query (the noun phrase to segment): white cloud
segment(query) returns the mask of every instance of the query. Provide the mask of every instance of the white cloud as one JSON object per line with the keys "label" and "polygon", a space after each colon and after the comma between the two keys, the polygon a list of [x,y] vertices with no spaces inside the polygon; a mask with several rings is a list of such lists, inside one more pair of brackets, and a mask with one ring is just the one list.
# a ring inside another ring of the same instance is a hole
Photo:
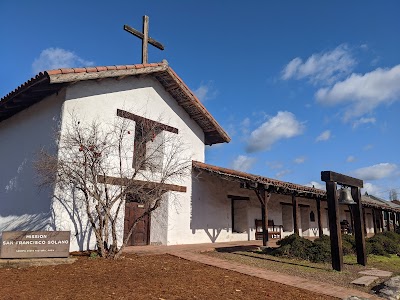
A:
{"label": "white cloud", "polygon": [[347,105],[344,117],[345,122],[353,117],[358,117],[372,111],[381,104],[391,104],[392,102],[400,100],[400,65],[396,65],[395,67],[388,69],[377,68],[376,70],[363,74],[353,74],[343,81],[335,83],[331,88],[322,88],[317,91],[315,95],[318,102],[329,105]]}
{"label": "white cloud", "polygon": [[378,164],[362,168],[359,168],[351,173],[355,175],[354,176],[363,180],[375,180],[384,178],[392,176],[394,176],[397,168],[396,164],[385,163],[381,163],[379,164]]}
{"label": "white cloud", "polygon": [[249,127],[250,125],[250,119],[249,118],[245,118],[241,123],[242,126]]}
{"label": "white cloud", "polygon": [[303,156],[299,157],[298,157],[294,159],[294,162],[297,164],[301,164],[305,162],[306,158]]}
{"label": "white cloud", "polygon": [[365,151],[371,150],[374,146],[372,144],[368,144],[364,146],[363,149]]}
{"label": "white cloud", "polygon": [[251,168],[254,164],[256,161],[256,159],[255,158],[243,155],[240,155],[236,158],[235,158],[231,165],[233,169],[240,171],[245,172],[251,169]]}
{"label": "white cloud", "polygon": [[267,162],[268,167],[271,169],[276,170],[281,169],[285,166],[280,162],[274,161],[276,162]]}
{"label": "white cloud", "polygon": [[364,117],[359,119],[355,121],[354,121],[353,125],[353,129],[357,128],[359,126],[365,124],[375,124],[376,120],[375,118],[364,118]]}
{"label": "white cloud", "polygon": [[207,83],[203,83],[203,81],[201,84],[197,89],[193,91],[200,101],[202,102],[213,99],[217,96],[218,92],[215,88],[214,85],[213,81],[208,81]]}
{"label": "white cloud", "polygon": [[381,59],[381,58],[382,57],[378,56],[374,58],[370,63],[371,66],[376,66],[379,62]]}
{"label": "white cloud", "polygon": [[329,140],[331,136],[331,134],[330,130],[327,130],[323,132],[316,138],[316,142],[325,141]]}
{"label": "white cloud", "polygon": [[381,190],[380,187],[377,186],[367,182],[362,185],[364,186],[362,190],[361,191],[363,195],[366,191],[369,195],[373,195],[376,196],[380,193],[379,191]]}
{"label": "white cloud", "polygon": [[275,174],[276,178],[277,178],[279,179],[285,176],[286,175],[291,173],[291,170],[282,170]]}
{"label": "white cloud", "polygon": [[246,135],[249,134],[249,130],[250,124],[251,123],[249,118],[246,118],[240,123],[242,134]]}
{"label": "white cloud", "polygon": [[282,79],[287,80],[292,78],[297,79],[301,79],[308,78],[313,83],[331,83],[345,76],[351,72],[356,62],[352,56],[346,44],[343,44],[330,51],[312,54],[304,63],[301,58],[297,57],[288,63],[282,71]]}
{"label": "white cloud", "polygon": [[346,161],[349,162],[353,162],[357,159],[355,157],[350,155],[350,156],[347,157]]}
{"label": "white cloud", "polygon": [[310,181],[312,182],[305,184],[305,186],[312,187],[323,190],[326,190],[326,185],[319,182],[314,181]]}
{"label": "white cloud", "polygon": [[290,112],[284,111],[280,111],[276,116],[270,118],[259,127],[251,132],[246,148],[246,152],[253,152],[265,150],[269,150],[274,143],[282,139],[286,139],[294,137],[300,135],[304,130],[304,125],[297,120],[294,114]]}
{"label": "white cloud", "polygon": [[282,79],[287,80],[293,77],[297,77],[299,69],[303,63],[301,58],[297,57],[296,57],[288,63],[285,67],[282,72]]}
{"label": "white cloud", "polygon": [[92,66],[94,63],[91,61],[87,61],[81,58],[73,52],[64,49],[58,48],[48,48],[43,50],[38,58],[36,58],[32,64],[32,69],[34,73],[38,73],[42,71],[47,70],[62,68],[82,67],[87,66]]}

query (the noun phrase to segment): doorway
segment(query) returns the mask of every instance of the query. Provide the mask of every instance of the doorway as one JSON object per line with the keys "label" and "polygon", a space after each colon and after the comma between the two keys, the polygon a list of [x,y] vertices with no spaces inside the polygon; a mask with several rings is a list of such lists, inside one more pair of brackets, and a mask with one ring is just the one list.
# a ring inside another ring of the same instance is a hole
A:
{"label": "doorway", "polygon": [[[145,211],[145,205],[140,203],[139,201],[135,201],[135,197],[127,197],[125,207],[124,230],[124,240],[125,240],[134,221],[141,216],[142,216]],[[149,244],[150,232],[150,217],[146,216],[141,220],[137,223],[127,244],[127,246],[141,246]]]}

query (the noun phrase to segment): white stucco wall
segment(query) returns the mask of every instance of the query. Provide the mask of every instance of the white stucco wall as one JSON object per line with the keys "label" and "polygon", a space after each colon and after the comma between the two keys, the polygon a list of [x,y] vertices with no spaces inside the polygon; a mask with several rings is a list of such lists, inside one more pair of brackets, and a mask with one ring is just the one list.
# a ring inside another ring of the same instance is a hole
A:
{"label": "white stucco wall", "polygon": [[[168,245],[177,244],[206,243],[215,242],[250,240],[254,239],[254,229],[255,225],[254,220],[261,216],[260,206],[258,201],[255,197],[254,192],[240,188],[238,182],[227,181],[215,176],[211,176],[205,173],[200,173],[194,172],[192,178],[192,188],[190,191],[191,199],[188,201],[177,201],[175,207],[172,206],[169,214]],[[242,200],[247,202],[247,225],[250,230],[240,233],[232,232],[231,205],[231,200],[226,196],[234,195],[250,197],[250,201]]]}
{"label": "white stucco wall", "polygon": [[[184,203],[186,210],[182,210],[182,205],[179,210],[169,214],[169,218],[170,224],[168,232],[168,244],[201,243],[251,240],[255,240],[255,219],[261,219],[261,207],[254,191],[244,189],[240,188],[240,184],[237,182],[225,180],[213,175],[203,172],[199,172],[195,171],[193,175],[193,186],[191,203],[191,207],[186,203]],[[268,204],[268,219],[274,221],[275,226],[284,225],[284,230],[282,233],[282,237],[289,235],[293,233],[293,224],[292,215],[291,196],[284,195],[272,194],[271,198]],[[298,202],[300,206],[299,213],[299,230],[301,235],[315,237],[319,235],[316,205],[316,201],[312,199],[298,198]],[[241,200],[239,205],[234,207],[244,209],[247,211],[247,228],[244,230],[242,221],[239,229],[242,233],[232,232],[231,201],[227,195],[232,195],[250,197],[249,201]],[[310,222],[310,211],[314,211],[315,217],[315,222]],[[326,206],[326,202],[322,202],[321,207],[322,215]],[[286,203],[289,205],[283,205],[280,203]],[[190,214],[190,219],[186,218]]]}
{"label": "white stucco wall", "polygon": [[0,122],[0,138],[1,142],[0,153],[1,160],[0,175],[0,232],[15,230],[52,230],[51,197],[52,191],[48,189],[39,189],[38,184],[39,180],[33,166],[33,162],[37,159],[37,155],[43,147],[51,152],[56,153],[56,145],[54,139],[55,131],[59,123],[62,104],[65,96],[64,91],[58,93],[48,97],[36,104],[18,113],[5,121]]}
{"label": "white stucco wall", "polygon": [[[121,109],[177,128],[179,132],[177,136],[185,149],[183,155],[193,160],[204,161],[204,134],[202,130],[177,103],[168,92],[166,92],[159,82],[149,76],[140,78],[128,77],[121,80],[111,79],[106,79],[99,81],[82,81],[68,87],[62,113],[62,131],[71,123],[71,113],[80,120],[88,125],[95,120],[101,122],[102,126],[110,126],[117,118],[117,109]],[[190,206],[191,186],[192,182],[189,175],[183,182],[168,182],[187,187],[187,193],[166,193],[164,197],[166,200],[160,208],[152,216],[151,224],[150,243],[155,244],[167,244],[169,231],[167,226],[170,219],[169,215],[173,213],[177,202],[183,214]],[[71,242],[71,251],[93,248],[95,244],[95,239],[88,228],[85,216],[81,215],[79,224],[70,221],[71,207],[67,208],[59,203],[55,203],[53,207],[57,218],[57,230],[71,230],[71,235],[77,238]],[[70,206],[76,206],[78,198],[60,193],[65,198],[69,198]],[[119,219],[122,239],[124,213],[123,209]],[[132,140],[131,149],[133,149],[134,136],[132,133]],[[127,160],[132,161],[132,156],[128,155]],[[173,133],[165,132],[166,135],[174,135]],[[132,163],[127,163],[126,166],[132,166]],[[168,152],[168,146],[165,151]]]}
{"label": "white stucco wall", "polygon": [[[280,225],[283,225],[283,232],[282,237],[284,237],[294,233],[292,199],[290,195],[282,195],[272,194],[269,206],[269,219],[275,219],[281,222]],[[297,201],[299,206],[298,214],[299,213],[298,219],[299,235],[306,237],[319,237],[318,221],[317,204],[315,199],[310,199],[301,197],[297,197]],[[325,201],[321,201],[321,216],[323,231],[327,230],[327,225],[325,226],[327,219],[325,213],[327,205]],[[315,217],[315,221],[311,221],[310,216],[311,212],[313,212]],[[285,205],[281,204],[285,202]]]}
{"label": "white stucco wall", "polygon": [[366,228],[367,234],[370,235],[374,234],[373,218],[372,213],[372,209],[370,208],[365,208],[365,212],[364,217],[365,215]]}
{"label": "white stucco wall", "polygon": [[[184,202],[186,210],[182,210],[182,205],[173,213],[169,213],[168,244],[202,243],[250,240],[255,240],[255,219],[261,219],[261,210],[260,203],[252,190],[241,189],[239,183],[222,179],[217,176],[195,171],[193,175],[193,183],[191,207]],[[282,238],[294,233],[293,229],[292,200],[291,196],[285,195],[272,194],[268,206],[268,219],[273,220],[275,225],[283,225]],[[299,235],[306,237],[319,237],[317,203],[315,199],[298,197],[299,211]],[[247,229],[240,228],[241,233],[232,232],[231,205],[231,200],[226,196],[233,195],[249,197],[251,201],[243,201],[239,206],[247,210]],[[324,234],[329,234],[328,213],[326,201],[321,201],[321,221]],[[346,206],[340,206],[340,220],[349,218]],[[367,213],[367,232],[372,233],[372,220],[369,224]],[[315,219],[311,221],[311,212],[313,212]],[[187,218],[190,213],[190,220]]]}

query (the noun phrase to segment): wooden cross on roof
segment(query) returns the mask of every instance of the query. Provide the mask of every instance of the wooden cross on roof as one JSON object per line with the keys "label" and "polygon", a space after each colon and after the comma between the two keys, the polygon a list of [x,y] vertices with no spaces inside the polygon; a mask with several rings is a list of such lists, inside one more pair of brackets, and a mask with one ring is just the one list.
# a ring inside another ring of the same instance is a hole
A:
{"label": "wooden cross on roof", "polygon": [[159,42],[153,39],[148,35],[149,29],[149,17],[145,15],[144,17],[143,15],[143,32],[141,32],[127,25],[124,25],[124,30],[128,32],[141,39],[142,39],[142,62],[143,64],[148,63],[148,43],[152,45],[161,50],[164,50],[164,46]]}

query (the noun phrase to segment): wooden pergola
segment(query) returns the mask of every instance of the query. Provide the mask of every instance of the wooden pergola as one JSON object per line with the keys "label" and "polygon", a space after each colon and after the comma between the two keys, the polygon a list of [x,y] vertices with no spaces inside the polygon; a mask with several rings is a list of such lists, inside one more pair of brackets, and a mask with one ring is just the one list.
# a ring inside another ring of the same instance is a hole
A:
{"label": "wooden pergola", "polygon": [[[384,231],[396,231],[400,226],[400,205],[387,201],[386,201],[374,196],[366,194],[362,196],[362,203],[364,208],[370,208],[372,213],[373,222],[374,234]],[[392,222],[393,226],[390,226],[390,219]],[[386,224],[384,224],[384,219],[387,219]],[[365,210],[364,213],[365,216]]]}
{"label": "wooden pergola", "polygon": [[[327,196],[326,191],[311,187],[291,183],[256,175],[211,165],[193,160],[192,164],[193,168],[199,171],[204,171],[230,181],[235,181],[239,183],[242,188],[248,189],[254,191],[261,205],[261,210],[263,230],[263,245],[267,247],[268,239],[268,203],[272,194],[289,195],[291,199],[294,232],[299,234],[299,207],[298,198],[305,198],[316,201],[319,236],[323,236],[323,231],[321,213],[321,201],[327,201]],[[388,226],[389,222],[386,225],[386,230],[396,229],[400,224],[400,205],[390,205],[378,200],[370,201],[363,196],[361,198],[362,208],[362,216],[365,221],[365,208],[372,208],[373,214],[374,233],[378,233],[378,228],[384,231],[383,219],[382,215],[386,214],[394,220],[393,227]],[[232,202],[236,200],[247,200],[242,197],[236,198],[232,195],[229,196]],[[363,229],[366,234],[366,225],[363,221]],[[354,223],[353,216],[351,222]]]}
{"label": "wooden pergola", "polygon": [[322,237],[321,206],[321,201],[326,200],[326,195],[325,191],[314,188],[277,180],[266,177],[260,176],[225,168],[214,166],[200,162],[194,161],[192,163],[194,169],[204,171],[218,176],[227,180],[238,182],[242,188],[253,190],[261,204],[261,209],[263,236],[263,245],[267,247],[268,239],[268,203],[272,194],[289,195],[291,198],[294,232],[299,234],[299,207],[298,198],[303,197],[301,198],[315,199],[317,206],[317,210],[319,234]]}

